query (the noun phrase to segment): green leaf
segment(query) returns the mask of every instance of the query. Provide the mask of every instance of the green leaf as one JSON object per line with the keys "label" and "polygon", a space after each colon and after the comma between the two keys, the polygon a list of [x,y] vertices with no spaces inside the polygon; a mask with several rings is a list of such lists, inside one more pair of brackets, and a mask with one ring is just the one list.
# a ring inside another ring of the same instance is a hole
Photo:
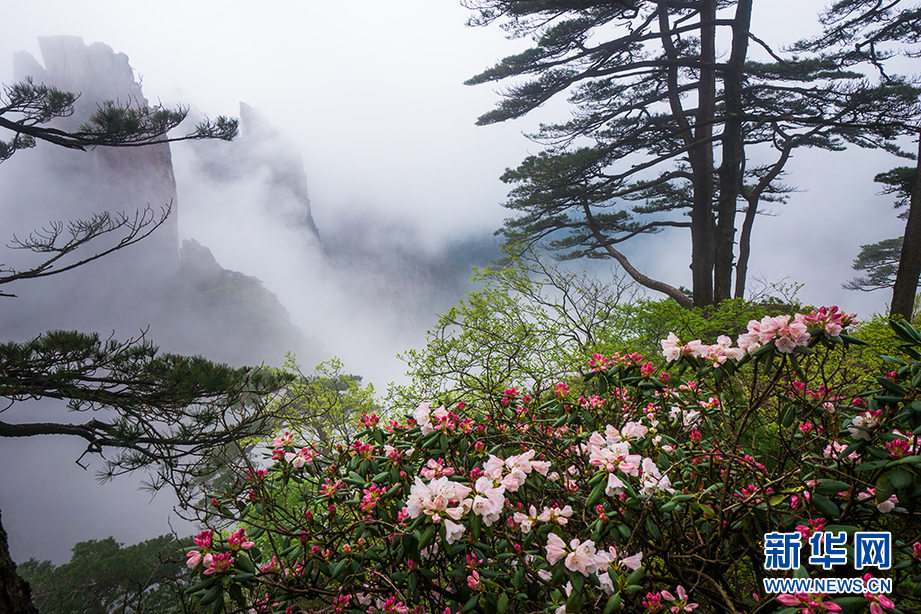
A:
{"label": "green leaf", "polygon": [[520,589],[524,581],[525,571],[525,567],[520,565],[519,565],[514,576],[513,580],[513,584],[516,589]]}
{"label": "green leaf", "polygon": [[212,575],[186,589],[185,592],[187,594],[191,594],[211,587],[218,579],[217,577]]}
{"label": "green leaf", "polygon": [[646,528],[650,535],[654,540],[658,540],[660,536],[659,530],[652,518],[648,517],[646,519]]}
{"label": "green leaf", "polygon": [[824,495],[818,493],[814,493],[811,498],[812,503],[815,508],[827,517],[832,518],[836,517],[841,514],[837,505]]}
{"label": "green leaf", "polygon": [[638,584],[645,572],[645,567],[640,567],[635,570],[628,576],[626,581],[628,585]]}
{"label": "green leaf", "polygon": [[582,592],[573,588],[573,589],[566,602],[566,608],[565,610],[567,614],[574,614],[579,613],[584,602],[585,598]]}
{"label": "green leaf", "polygon": [[881,376],[878,376],[876,379],[880,385],[888,391],[900,397],[904,397],[906,391],[903,387],[889,379]]}
{"label": "green leaf", "polygon": [[782,426],[786,428],[790,427],[795,419],[796,415],[795,407],[791,405],[786,410],[782,418]]}
{"label": "green leaf", "polygon": [[509,600],[507,593],[502,593],[499,597],[497,603],[497,614],[505,614],[508,608]]}
{"label": "green leaf", "polygon": [[239,584],[234,583],[229,586],[228,591],[229,595],[233,600],[240,608],[244,608],[246,604],[245,598],[241,588]]}
{"label": "green leaf", "polygon": [[243,555],[237,557],[235,561],[237,568],[244,572],[252,574],[256,574],[256,569],[254,565],[248,556],[241,556]]}
{"label": "green leaf", "polygon": [[222,597],[223,591],[223,584],[218,583],[206,592],[199,600],[201,605],[207,605],[212,603],[220,597]]}
{"label": "green leaf", "polygon": [[912,484],[913,478],[913,472],[906,468],[900,466],[892,469],[889,478],[891,484],[894,488],[899,490],[907,488]]}
{"label": "green leaf", "polygon": [[603,611],[603,614],[612,614],[620,609],[621,603],[621,597],[619,593],[611,596],[608,600]]}
{"label": "green leaf", "polygon": [[605,481],[599,481],[595,486],[591,492],[585,504],[587,509],[593,510],[600,500],[604,493],[605,485]]}
{"label": "green leaf", "polygon": [[418,546],[420,551],[425,549],[431,544],[434,539],[436,532],[437,528],[435,524],[430,524],[426,530],[423,534]]}
{"label": "green leaf", "polygon": [[847,490],[850,488],[850,484],[841,481],[829,480],[820,480],[820,484],[816,489],[816,491],[824,494],[830,494],[834,495]]}
{"label": "green leaf", "polygon": [[330,572],[329,577],[334,580],[341,580],[344,575],[345,569],[348,563],[348,559],[344,559],[330,566]]}

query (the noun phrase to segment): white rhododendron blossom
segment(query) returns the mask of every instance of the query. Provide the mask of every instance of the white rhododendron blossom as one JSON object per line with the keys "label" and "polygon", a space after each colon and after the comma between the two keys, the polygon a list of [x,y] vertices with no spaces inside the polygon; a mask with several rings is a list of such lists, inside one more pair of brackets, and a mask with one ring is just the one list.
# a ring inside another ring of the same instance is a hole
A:
{"label": "white rhododendron blossom", "polygon": [[799,318],[791,320],[791,316],[787,315],[773,316],[765,316],[760,322],[750,321],[748,325],[748,333],[741,335],[738,339],[738,346],[749,354],[763,346],[773,341],[777,350],[782,353],[792,353],[797,346],[805,346],[810,339],[810,335],[807,331],[807,325]]}
{"label": "white rhododendron blossom", "polygon": [[411,518],[415,518],[424,513],[432,518],[433,522],[438,522],[442,517],[446,516],[458,521],[470,508],[471,502],[465,498],[471,492],[470,488],[459,483],[450,481],[446,476],[433,480],[427,485],[417,476],[411,489],[406,506],[407,512]]}
{"label": "white rhododendron blossom", "polygon": [[431,424],[431,408],[425,403],[421,403],[413,414],[413,418],[422,430],[423,435],[427,435],[435,431]]}
{"label": "white rhododendron blossom", "polygon": [[859,414],[852,419],[851,426],[847,428],[852,438],[857,439],[863,439],[869,441],[871,438],[871,432],[878,424],[879,415],[870,410]]}
{"label": "white rhododendron blossom", "polygon": [[642,464],[641,483],[641,491],[643,495],[651,496],[657,492],[665,491],[670,493],[674,492],[669,477],[662,475],[660,471],[652,459],[648,458],[643,458]]}
{"label": "white rhododendron blossom", "polygon": [[472,501],[471,508],[472,512],[482,517],[484,525],[489,526],[499,519],[502,511],[505,505],[505,487],[502,485],[496,485],[492,478],[484,476],[479,478],[475,484],[474,491],[475,495]]}
{"label": "white rhododendron blossom", "polygon": [[668,362],[673,362],[677,360],[682,356],[690,356],[694,357],[701,356],[703,352],[702,348],[704,347],[699,339],[692,341],[687,344],[682,344],[681,340],[673,333],[669,333],[666,339],[660,342],[663,350],[663,354]]}

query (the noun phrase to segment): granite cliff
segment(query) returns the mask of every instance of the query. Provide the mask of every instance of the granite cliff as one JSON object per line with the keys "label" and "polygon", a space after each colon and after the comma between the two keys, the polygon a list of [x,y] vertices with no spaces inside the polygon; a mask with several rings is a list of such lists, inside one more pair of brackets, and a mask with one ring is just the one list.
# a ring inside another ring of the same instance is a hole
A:
{"label": "granite cliff", "polygon": [[[91,265],[30,288],[0,316],[0,320],[29,336],[50,327],[110,330],[125,336],[150,325],[150,337],[170,351],[204,354],[213,359],[237,363],[280,363],[286,350],[307,352],[308,342],[279,301],[257,278],[220,267],[209,250],[193,239],[179,240],[183,214],[169,143],[133,148],[99,148],[86,152],[67,151],[42,145],[3,166],[4,192],[13,196],[0,210],[4,228],[22,235],[53,220],[85,219],[100,211],[135,211],[149,205],[156,211],[168,206],[171,212],[165,224],[141,243]],[[58,128],[74,129],[107,100],[124,106],[149,105],[126,56],[101,43],[85,44],[79,36],[39,37],[43,64],[24,51],[15,55],[14,66],[17,80],[28,79],[79,94],[73,116],[56,120]],[[238,173],[259,164],[266,167],[276,190],[288,190],[302,203],[298,211],[281,212],[318,235],[309,207],[304,173],[299,158],[278,155],[278,137],[255,112],[247,108],[242,117],[243,142],[230,149],[231,154],[213,157],[225,161],[212,172]],[[204,149],[228,143],[203,143]]]}

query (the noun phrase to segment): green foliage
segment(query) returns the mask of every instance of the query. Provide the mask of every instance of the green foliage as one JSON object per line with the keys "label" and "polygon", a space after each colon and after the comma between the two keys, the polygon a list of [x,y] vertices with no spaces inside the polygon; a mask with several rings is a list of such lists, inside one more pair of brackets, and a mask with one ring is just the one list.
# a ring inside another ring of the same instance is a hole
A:
{"label": "green foliage", "polygon": [[213,451],[242,438],[263,432],[276,421],[277,405],[269,405],[269,400],[290,381],[289,377],[260,368],[233,368],[195,356],[189,357],[162,353],[142,336],[124,341],[71,331],[52,331],[23,343],[12,342],[0,345],[0,397],[12,402],[46,398],[67,400],[70,410],[84,412],[105,408],[115,410],[115,414],[98,415],[83,424],[0,422],[0,438],[58,434],[81,437],[89,443],[85,453],[115,452],[107,457],[102,479],[141,468],[154,468],[153,487],[169,483],[181,488],[189,475],[199,472]]}
{"label": "green foliage", "polygon": [[112,538],[76,543],[70,562],[57,567],[50,562],[32,559],[18,566],[18,571],[31,585],[34,604],[42,614],[165,614],[176,611],[180,599],[176,583],[188,583],[189,573],[184,563],[169,558],[175,551],[178,544],[172,536],[166,535],[128,546],[118,543]]}
{"label": "green foliage", "polygon": [[382,413],[374,395],[373,385],[361,386],[361,376],[343,373],[343,363],[336,357],[316,366],[315,374],[305,375],[301,372],[294,355],[288,352],[284,367],[268,369],[272,376],[285,385],[277,394],[267,398],[259,430],[243,434],[212,448],[205,459],[190,476],[187,486],[190,494],[203,489],[220,490],[245,482],[260,464],[258,456],[267,437],[286,431],[323,449],[330,449],[335,445],[348,441],[355,433],[355,425],[363,414]]}
{"label": "green foliage", "polygon": [[450,395],[454,401],[484,402],[495,397],[512,385],[525,386],[534,396],[547,390],[557,381],[570,375],[573,362],[587,353],[613,351],[629,333],[628,318],[619,305],[633,300],[636,289],[622,278],[607,282],[543,262],[537,256],[526,254],[508,259],[504,266],[475,269],[474,280],[483,284],[482,289],[471,292],[456,307],[441,315],[434,329],[428,332],[425,349],[407,351],[401,358],[407,362],[411,384],[392,388],[388,394],[388,402],[394,407],[414,407],[424,400]]}
{"label": "green foliage", "polygon": [[354,426],[362,414],[380,412],[373,385],[361,386],[362,376],[343,373],[343,363],[336,357],[317,365],[314,374],[305,376],[301,374],[294,355],[289,353],[284,366],[278,373],[291,380],[287,387],[280,422],[276,428],[288,428],[301,440],[311,442],[324,448],[349,440],[354,434]]}
{"label": "green foliage", "polygon": [[664,338],[672,331],[682,339],[698,339],[708,344],[715,343],[719,335],[736,336],[745,332],[749,320],[759,320],[767,315],[792,314],[799,308],[799,304],[785,304],[777,302],[755,303],[740,299],[725,300],[716,307],[685,309],[670,300],[652,300],[646,299],[635,303],[620,306],[627,318],[625,330],[630,332],[621,340],[625,348],[646,355],[656,354],[662,351],[658,341]]}
{"label": "green foliage", "polygon": [[[872,365],[878,364],[887,356],[898,356],[902,354],[901,347],[902,343],[894,332],[887,317],[881,314],[873,314],[870,318],[861,322],[855,329],[853,333],[868,344],[863,349],[859,360],[868,368]],[[921,327],[921,311],[917,311],[911,323],[916,327]]]}
{"label": "green foliage", "polygon": [[[860,341],[846,334],[851,316],[825,308],[810,314],[765,318],[739,339],[739,348],[683,346],[670,337],[670,364],[664,369],[638,355],[594,356],[580,376],[594,394],[581,396],[562,382],[540,399],[506,389],[504,398],[487,406],[421,407],[396,425],[366,415],[354,441],[327,453],[284,439],[267,467],[240,491],[214,493],[217,504],[201,510],[212,520],[238,522],[241,528],[231,535],[201,534],[190,559],[202,578],[188,592],[216,613],[263,609],[361,614],[472,612],[519,614],[539,612],[656,612],[754,612],[780,614],[787,604],[764,592],[764,577],[829,577],[830,571],[808,561],[811,541],[803,543],[797,572],[770,567],[764,536],[773,533],[843,532],[850,546],[857,532],[891,532],[892,568],[870,570],[893,581],[892,598],[901,612],[918,611],[921,543],[921,458],[917,433],[921,431],[921,333],[902,322],[891,325],[904,353],[883,370],[859,375],[842,367]],[[810,600],[866,611],[871,601],[860,595],[811,595]],[[854,550],[847,547],[844,566],[854,568]]]}
{"label": "green foliage", "polygon": [[14,136],[8,141],[0,140],[0,164],[17,151],[35,146],[36,140],[42,140],[65,148],[83,150],[98,146],[125,147],[194,139],[213,139],[232,140],[238,133],[238,123],[236,119],[221,116],[213,121],[207,119],[196,126],[194,132],[178,137],[168,137],[167,133],[185,120],[188,114],[188,108],[180,106],[175,109],[167,109],[160,106],[140,106],[135,102],[121,104],[111,101],[104,101],[92,116],[73,133],[43,125],[56,118],[71,116],[74,112],[75,95],[41,84],[37,86],[29,79],[3,88],[0,97],[0,128],[13,132]]}
{"label": "green foliage", "polygon": [[597,353],[608,355],[624,351],[652,355],[661,352],[659,341],[673,331],[684,339],[700,339],[713,344],[719,335],[737,335],[745,332],[748,322],[768,315],[793,314],[800,305],[793,299],[786,302],[769,297],[758,304],[732,298],[715,307],[684,309],[672,300],[637,299],[636,287],[619,277],[610,283],[542,261],[539,256],[532,254],[510,258],[504,266],[476,270],[474,280],[483,283],[482,289],[471,292],[456,307],[441,316],[434,329],[428,332],[426,346],[420,350],[410,350],[401,356],[407,363],[411,384],[390,389],[387,401],[394,407],[414,407],[423,401],[448,396],[453,401],[488,403],[503,396],[503,391],[513,385],[522,386],[534,397],[546,392],[558,381],[572,379],[572,365],[586,355]]}

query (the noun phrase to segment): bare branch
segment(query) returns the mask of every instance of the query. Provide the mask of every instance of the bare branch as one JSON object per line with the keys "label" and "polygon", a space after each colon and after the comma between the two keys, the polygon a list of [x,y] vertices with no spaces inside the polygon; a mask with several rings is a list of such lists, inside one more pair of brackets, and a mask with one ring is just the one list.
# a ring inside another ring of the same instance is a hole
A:
{"label": "bare branch", "polygon": [[[23,249],[52,256],[28,270],[19,270],[8,268],[0,270],[0,285],[20,280],[41,278],[62,273],[79,267],[134,244],[149,236],[166,221],[172,209],[172,202],[157,215],[149,205],[143,209],[136,211],[133,217],[122,212],[113,214],[106,212],[94,215],[88,220],[76,220],[67,223],[65,233],[65,223],[58,221],[50,222],[48,226],[31,233],[27,239],[18,239],[15,234],[7,247],[14,249]],[[61,259],[100,237],[123,229],[127,233],[113,245],[72,263],[60,265]],[[0,292],[0,296],[11,297],[16,295]]]}

